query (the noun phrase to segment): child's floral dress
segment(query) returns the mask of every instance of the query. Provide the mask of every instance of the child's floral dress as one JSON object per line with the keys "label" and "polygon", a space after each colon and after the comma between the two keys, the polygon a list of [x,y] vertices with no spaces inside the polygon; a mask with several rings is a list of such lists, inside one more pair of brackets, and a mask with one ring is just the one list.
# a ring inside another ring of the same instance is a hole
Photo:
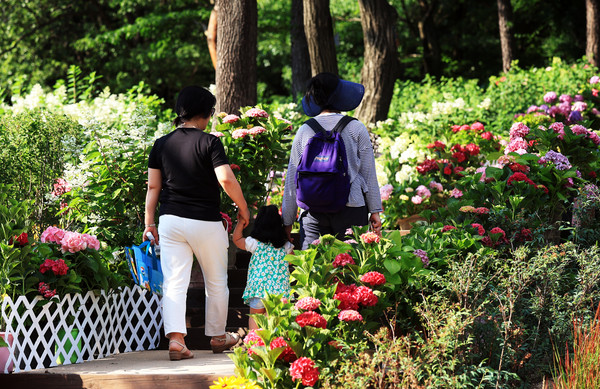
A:
{"label": "child's floral dress", "polygon": [[293,246],[290,242],[286,242],[282,248],[275,248],[272,244],[261,242],[251,237],[247,237],[245,241],[246,250],[252,253],[250,261],[247,280],[247,284],[243,296],[244,301],[247,305],[250,298],[265,298],[265,292],[272,294],[284,295],[282,297],[290,298],[290,283],[289,262],[283,259],[287,254],[293,252]]}

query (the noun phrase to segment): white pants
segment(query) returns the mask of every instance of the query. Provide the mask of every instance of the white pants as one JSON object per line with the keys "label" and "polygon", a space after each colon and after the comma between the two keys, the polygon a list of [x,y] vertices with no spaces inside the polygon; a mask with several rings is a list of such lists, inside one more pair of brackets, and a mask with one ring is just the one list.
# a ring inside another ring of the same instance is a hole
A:
{"label": "white pants", "polygon": [[174,332],[187,334],[185,315],[186,315],[186,301],[194,255],[196,256],[202,271],[205,283],[206,306],[205,315],[205,336],[218,336],[225,333],[229,299],[229,291],[227,283],[227,267],[228,263],[227,250],[229,243],[228,236],[221,222],[206,221],[190,219],[171,215],[162,215],[159,219],[158,233],[161,250],[161,264],[164,278],[163,283],[163,295],[162,304],[163,310],[164,330],[166,335]]}

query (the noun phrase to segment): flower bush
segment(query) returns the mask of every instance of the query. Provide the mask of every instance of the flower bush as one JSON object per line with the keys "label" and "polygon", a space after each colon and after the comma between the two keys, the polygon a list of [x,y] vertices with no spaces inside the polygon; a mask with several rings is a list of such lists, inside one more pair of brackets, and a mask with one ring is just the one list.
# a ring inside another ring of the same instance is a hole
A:
{"label": "flower bush", "polygon": [[[273,187],[277,187],[279,178],[277,174],[283,171],[287,165],[289,150],[291,146],[292,128],[291,121],[284,118],[279,114],[270,113],[259,107],[241,107],[241,116],[221,112],[217,116],[218,122],[211,133],[219,137],[224,146],[232,168],[240,184],[249,207],[255,211],[266,203]],[[235,206],[227,196],[223,194],[222,201],[225,214],[235,215]]]}

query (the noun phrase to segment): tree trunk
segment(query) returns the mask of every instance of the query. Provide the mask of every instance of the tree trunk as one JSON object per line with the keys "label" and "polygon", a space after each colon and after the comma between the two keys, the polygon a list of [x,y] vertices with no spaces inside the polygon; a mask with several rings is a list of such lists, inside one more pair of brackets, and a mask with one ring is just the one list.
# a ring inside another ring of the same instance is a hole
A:
{"label": "tree trunk", "polygon": [[436,76],[440,76],[442,67],[441,64],[441,53],[433,16],[437,7],[437,1],[435,0],[430,2],[426,0],[419,0],[419,6],[421,10],[421,18],[418,22],[418,28],[419,34],[423,47],[423,60],[425,73]]}
{"label": "tree trunk", "polygon": [[338,73],[338,68],[337,63],[332,21],[329,6],[329,0],[303,0],[304,29],[310,55],[311,71],[313,76],[319,73],[324,72]]}
{"label": "tree trunk", "polygon": [[398,16],[394,8],[385,0],[359,0],[364,41],[364,61],[361,76],[362,82],[365,87],[365,95],[362,102],[357,110],[356,115],[363,123],[367,124],[386,119],[393,93],[398,67],[395,24]]}
{"label": "tree trunk", "polygon": [[217,17],[217,58],[216,81],[217,112],[238,113],[240,107],[256,105],[257,101],[257,67],[256,63],[257,45],[257,0],[217,0],[216,4],[218,8]]}
{"label": "tree trunk", "polygon": [[514,59],[514,47],[512,30],[513,18],[513,12],[510,0],[497,0],[498,11],[499,29],[502,57],[502,63],[503,71],[507,72],[510,70],[511,64]]}
{"label": "tree trunk", "polygon": [[586,57],[591,64],[597,67],[600,65],[600,30],[599,32],[600,24],[600,0],[586,0]]}
{"label": "tree trunk", "polygon": [[300,95],[304,94],[306,85],[311,76],[311,67],[307,41],[304,30],[303,7],[303,0],[292,0],[291,13],[291,50],[292,72],[292,93],[294,100]]}

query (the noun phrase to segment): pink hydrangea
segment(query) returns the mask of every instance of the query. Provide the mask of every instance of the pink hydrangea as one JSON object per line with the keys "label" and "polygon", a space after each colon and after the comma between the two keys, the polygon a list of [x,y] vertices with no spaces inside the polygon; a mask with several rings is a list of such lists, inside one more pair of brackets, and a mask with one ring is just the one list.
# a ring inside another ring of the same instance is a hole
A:
{"label": "pink hydrangea", "polygon": [[45,298],[49,299],[56,295],[56,289],[52,290],[50,288],[48,284],[43,282],[40,282],[38,286],[38,290],[41,295]]}
{"label": "pink hydrangea", "polygon": [[55,243],[60,244],[60,243],[63,238],[65,234],[65,231],[59,228],[53,226],[49,226],[41,235],[40,240],[43,243]]}
{"label": "pink hydrangea", "polygon": [[237,122],[240,118],[239,116],[233,114],[229,114],[223,118],[223,123],[233,123]]}
{"label": "pink hydrangea", "polygon": [[58,197],[66,193],[71,191],[71,187],[68,185],[67,181],[62,178],[58,178],[53,185],[53,191],[51,192],[51,196]]}
{"label": "pink hydrangea", "polygon": [[63,238],[60,243],[61,245],[61,250],[63,253],[66,252],[75,253],[87,249],[87,240],[82,236],[84,235],[74,232],[66,231]]}
{"label": "pink hydrangea", "polygon": [[353,265],[356,263],[355,262],[350,254],[346,253],[341,253],[337,255],[336,256],[333,262],[333,266],[336,268],[339,267],[343,267],[347,265]]}
{"label": "pink hydrangea", "polygon": [[510,134],[510,139],[519,138],[523,138],[528,134],[529,134],[530,130],[524,123],[520,122],[515,122],[511,127],[509,134]]}
{"label": "pink hydrangea", "polygon": [[215,131],[210,132],[211,135],[218,137],[222,137],[225,135],[221,132]]}
{"label": "pink hydrangea", "polygon": [[598,84],[596,83],[600,82],[600,77],[595,75],[596,76],[592,76],[589,81],[591,85],[592,84]]}
{"label": "pink hydrangea", "polygon": [[417,205],[422,203],[423,199],[421,196],[417,195],[411,197],[411,202]]}
{"label": "pink hydrangea", "polygon": [[516,152],[520,154],[524,151],[525,153],[529,146],[527,141],[519,137],[515,137],[517,138],[512,139],[506,147],[505,152],[505,154],[509,154],[511,152]]}
{"label": "pink hydrangea", "polygon": [[319,375],[319,371],[314,362],[309,358],[305,357],[301,357],[292,363],[289,369],[291,375],[293,381],[297,380],[301,380],[303,386],[313,386],[318,381]]}
{"label": "pink hydrangea", "polygon": [[393,191],[393,187],[391,184],[387,184],[380,188],[380,192],[381,200],[384,201],[389,200],[390,197]]}
{"label": "pink hydrangea", "polygon": [[362,321],[363,319],[362,315],[358,312],[358,311],[349,309],[347,310],[342,310],[338,315],[338,319],[342,321],[348,322],[353,321]]}
{"label": "pink hydrangea", "polygon": [[580,135],[587,135],[588,133],[588,129],[583,126],[578,124],[571,127],[571,131],[575,134]]}
{"label": "pink hydrangea", "polygon": [[243,138],[249,134],[248,130],[246,129],[237,129],[232,132],[232,138],[237,139]]}
{"label": "pink hydrangea", "polygon": [[267,130],[263,127],[259,126],[256,126],[248,130],[248,133],[253,136],[255,136],[266,131]]}
{"label": "pink hydrangea", "polygon": [[363,242],[368,244],[371,243],[379,243],[380,241],[380,236],[375,233],[376,232],[368,231],[370,232],[363,233],[360,237]]}
{"label": "pink hydrangea", "polygon": [[268,113],[264,110],[257,107],[254,107],[246,111],[245,115],[249,117],[257,117],[268,118]]}
{"label": "pink hydrangea", "polygon": [[450,196],[455,198],[459,198],[463,196],[463,192],[460,190],[456,188],[454,188],[451,192]]}
{"label": "pink hydrangea", "polygon": [[366,273],[360,277],[360,281],[369,284],[373,286],[383,285],[386,281],[385,276],[381,273],[376,271],[372,271]]}
{"label": "pink hydrangea", "polygon": [[574,111],[582,112],[586,110],[588,106],[586,105],[588,104],[582,101],[577,101],[573,103],[573,104],[571,108],[573,112]]}
{"label": "pink hydrangea", "polygon": [[423,185],[419,185],[416,189],[416,195],[419,196],[424,199],[431,197],[431,193],[429,189]]}
{"label": "pink hydrangea", "polygon": [[321,300],[311,297],[303,297],[296,302],[295,307],[300,310],[311,311],[318,309],[321,304]]}
{"label": "pink hydrangea", "polygon": [[96,250],[100,250],[100,243],[98,239],[94,236],[84,233],[82,236],[86,243],[88,248]]}
{"label": "pink hydrangea", "polygon": [[253,355],[251,354],[255,353],[252,348],[256,346],[256,347],[265,346],[265,344],[262,338],[257,334],[256,330],[250,330],[246,336],[243,340],[244,344],[248,347],[248,355]]}
{"label": "pink hydrangea", "polygon": [[471,129],[475,131],[484,131],[484,125],[482,123],[478,122],[474,122],[471,126]]}
{"label": "pink hydrangea", "polygon": [[435,189],[436,191],[441,192],[443,191],[443,186],[441,183],[437,183],[437,182],[432,180],[429,184],[429,188],[431,189]]}
{"label": "pink hydrangea", "polygon": [[546,93],[543,98],[544,102],[551,104],[555,102],[558,96],[557,96],[556,92],[551,91]]}

